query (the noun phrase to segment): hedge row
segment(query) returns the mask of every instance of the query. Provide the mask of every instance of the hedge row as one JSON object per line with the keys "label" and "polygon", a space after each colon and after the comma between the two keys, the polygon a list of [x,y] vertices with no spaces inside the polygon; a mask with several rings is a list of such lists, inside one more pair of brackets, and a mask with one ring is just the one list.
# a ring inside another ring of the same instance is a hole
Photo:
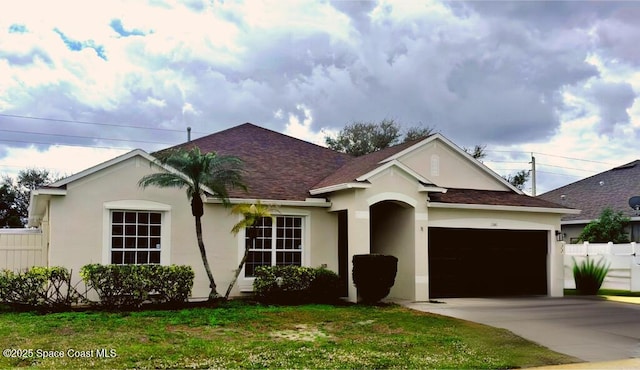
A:
{"label": "hedge row", "polygon": [[79,301],[79,296],[75,290],[71,286],[71,272],[64,268],[60,267],[34,267],[27,271],[22,273],[17,273],[7,270],[0,271],[0,302],[3,303],[34,306],[46,306],[50,307],[67,306]]}
{"label": "hedge row", "polygon": [[256,299],[261,302],[280,304],[325,303],[334,303],[338,301],[339,295],[340,280],[336,273],[324,268],[315,268],[295,266],[270,266],[256,268],[253,286]]}
{"label": "hedge row", "polygon": [[[162,303],[176,303],[185,302],[189,296],[193,285],[194,273],[191,266],[130,265],[106,265],[92,264],[82,267],[80,273],[86,287],[82,293],[71,282],[72,272],[62,267],[34,267],[24,272],[16,273],[6,270],[0,271],[0,303],[38,307],[67,307],[79,303],[91,303],[109,307],[137,307],[147,301]],[[95,290],[99,298],[99,302],[90,302],[90,290]]]}
{"label": "hedge row", "polygon": [[139,306],[146,301],[150,300],[163,303],[176,303],[185,302],[189,296],[193,287],[194,273],[190,266],[133,265],[110,265],[90,264],[82,267],[80,273],[88,288],[94,289],[98,294],[101,304],[108,307]]}

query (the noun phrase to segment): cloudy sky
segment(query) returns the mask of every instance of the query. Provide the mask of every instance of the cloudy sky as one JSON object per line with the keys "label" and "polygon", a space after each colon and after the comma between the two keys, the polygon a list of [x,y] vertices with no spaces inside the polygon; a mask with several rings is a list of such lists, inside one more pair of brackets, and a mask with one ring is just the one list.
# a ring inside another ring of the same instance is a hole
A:
{"label": "cloudy sky", "polygon": [[530,168],[531,152],[536,156],[538,194],[639,158],[640,103],[637,97],[640,86],[640,2],[409,1],[169,1],[20,1],[3,8],[0,18],[0,173],[11,174],[26,167],[45,168],[59,174],[70,174],[134,148],[153,151],[185,141],[187,125],[195,138],[246,122],[250,122],[320,144],[327,133],[334,133],[349,122],[393,119],[407,126],[431,126],[461,146],[486,145],[486,164],[501,175]]}

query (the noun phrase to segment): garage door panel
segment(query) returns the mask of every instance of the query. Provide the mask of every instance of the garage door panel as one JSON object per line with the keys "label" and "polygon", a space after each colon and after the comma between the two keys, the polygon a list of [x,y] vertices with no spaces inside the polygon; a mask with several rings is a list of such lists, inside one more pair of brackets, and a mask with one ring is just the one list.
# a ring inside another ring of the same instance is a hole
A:
{"label": "garage door panel", "polygon": [[429,231],[429,292],[431,297],[469,297],[546,294],[547,290],[546,274],[547,248],[547,231],[541,231],[460,229],[432,228]]}

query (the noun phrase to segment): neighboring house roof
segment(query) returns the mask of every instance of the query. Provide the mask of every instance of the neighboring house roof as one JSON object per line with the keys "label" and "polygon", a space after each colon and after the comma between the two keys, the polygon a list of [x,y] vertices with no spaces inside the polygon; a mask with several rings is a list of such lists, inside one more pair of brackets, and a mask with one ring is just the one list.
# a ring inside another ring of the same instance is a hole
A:
{"label": "neighboring house roof", "polygon": [[354,158],[349,155],[331,150],[327,148],[248,123],[241,125],[187,142],[168,149],[187,148],[198,146],[202,152],[215,152],[222,155],[234,155],[243,160],[246,173],[244,177],[248,188],[248,193],[241,190],[230,190],[230,197],[257,199],[288,200],[304,200],[310,197],[309,190],[317,183]]}
{"label": "neighboring house roof", "polygon": [[608,207],[620,212],[629,217],[635,217],[636,213],[628,204],[629,198],[640,195],[640,159],[631,162],[559,188],[540,195],[539,199],[555,202],[567,207],[581,209],[582,213],[578,215],[566,215],[561,221],[589,221],[598,218],[603,209]]}

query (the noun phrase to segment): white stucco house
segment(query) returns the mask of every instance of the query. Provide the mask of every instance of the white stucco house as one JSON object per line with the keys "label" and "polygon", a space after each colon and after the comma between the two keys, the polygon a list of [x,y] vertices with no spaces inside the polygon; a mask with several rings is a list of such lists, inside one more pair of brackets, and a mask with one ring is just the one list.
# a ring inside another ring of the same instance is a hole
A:
{"label": "white stucco house", "polygon": [[[185,143],[178,147],[198,146],[201,150],[239,156],[245,162],[247,191],[235,191],[230,195],[233,203],[261,202],[279,206],[275,221],[266,220],[259,224],[261,238],[252,246],[250,258],[232,294],[236,296],[251,292],[254,268],[261,265],[290,264],[327,267],[341,276],[345,296],[355,302],[357,293],[352,283],[351,260],[354,254],[376,253],[391,254],[398,258],[398,274],[390,297],[420,301],[432,298],[458,296],[535,295],[561,296],[563,292],[563,262],[560,244],[556,239],[561,217],[577,211],[540,199],[527,196],[440,134],[355,158],[248,123]],[[87,263],[151,263],[192,265],[196,273],[193,297],[208,297],[208,283],[197,247],[193,219],[184,191],[176,189],[140,188],[137,182],[146,174],[169,169],[156,164],[153,156],[139,149],[128,153],[32,192],[29,219],[30,226],[41,228],[47,244],[47,265],[71,268],[75,273]],[[219,292],[227,286],[243,253],[246,240],[243,232],[235,236],[229,231],[238,219],[216,199],[206,198],[203,220],[204,239]]]}

